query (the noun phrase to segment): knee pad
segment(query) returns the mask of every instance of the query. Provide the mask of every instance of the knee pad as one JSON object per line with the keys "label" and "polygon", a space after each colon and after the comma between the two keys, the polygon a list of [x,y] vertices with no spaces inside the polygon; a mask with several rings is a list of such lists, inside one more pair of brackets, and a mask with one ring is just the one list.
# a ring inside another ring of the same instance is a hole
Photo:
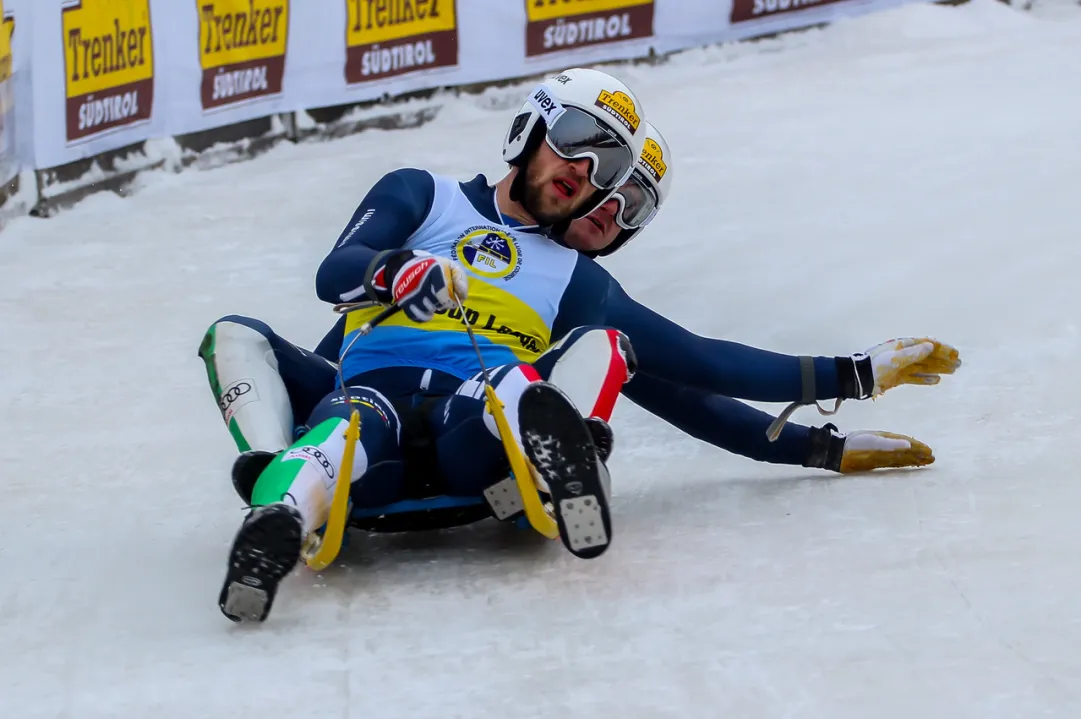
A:
{"label": "knee pad", "polygon": [[574,330],[548,351],[558,352],[548,380],[568,395],[584,417],[598,417],[606,421],[610,420],[615,404],[624,384],[632,378],[637,364],[629,339],[620,331],[610,328],[586,328]]}
{"label": "knee pad", "polygon": [[240,451],[255,450],[278,452],[290,446],[293,432],[293,413],[286,387],[278,371],[278,364],[268,338],[260,329],[266,326],[260,323],[230,316],[217,321],[208,329],[200,346],[199,355],[205,362],[208,380],[224,421]]}

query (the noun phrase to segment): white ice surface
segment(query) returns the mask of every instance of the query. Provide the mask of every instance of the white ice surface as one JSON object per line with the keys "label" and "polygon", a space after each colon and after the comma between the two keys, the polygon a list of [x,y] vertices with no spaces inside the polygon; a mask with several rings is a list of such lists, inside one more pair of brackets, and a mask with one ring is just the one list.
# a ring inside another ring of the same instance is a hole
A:
{"label": "white ice surface", "polygon": [[[616,409],[615,544],[601,560],[584,562],[527,534],[489,525],[427,536],[355,537],[338,565],[318,576],[303,569],[284,583],[270,621],[253,629],[233,626],[215,606],[228,546],[243,513],[226,476],[233,452],[195,352],[204,327],[225,313],[255,314],[298,343],[313,344],[334,320],[313,294],[313,272],[368,187],[385,171],[411,164],[465,178],[481,171],[500,177],[499,142],[522,88],[461,100],[424,128],[277,149],[257,160],[209,171],[150,177],[134,197],[96,196],[54,219],[18,219],[0,235],[0,713],[4,719],[371,717],[794,717],[810,719],[1081,717],[1081,453],[1078,309],[1081,304],[1081,9],[1026,14],[983,0],[958,8],[915,6],[765,43],[684,53],[664,66],[621,68],[675,149],[675,193],[652,229],[606,264],[633,295],[695,331],[785,352],[846,355],[898,334],[933,334],[960,347],[966,365],[936,388],[900,388],[874,403],[847,403],[836,420],[845,429],[878,428],[913,434],[933,446],[939,461],[925,470],[850,478],[754,463],[692,440],[626,402]],[[824,421],[806,408],[796,421]]]}

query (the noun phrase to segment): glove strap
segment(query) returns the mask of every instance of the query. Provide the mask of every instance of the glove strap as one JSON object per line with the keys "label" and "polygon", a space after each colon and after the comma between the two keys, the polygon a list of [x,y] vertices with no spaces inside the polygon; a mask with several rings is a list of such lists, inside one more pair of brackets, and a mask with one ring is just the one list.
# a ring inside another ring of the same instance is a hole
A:
{"label": "glove strap", "polygon": [[801,373],[803,393],[801,400],[790,404],[769,426],[766,433],[770,442],[774,442],[779,437],[784,425],[795,411],[802,406],[815,405],[821,415],[828,416],[836,414],[845,399],[866,399],[872,396],[874,385],[874,376],[870,357],[862,352],[850,356],[834,358],[838,380],[838,396],[830,412],[817,403],[814,364],[812,357],[800,356]]}
{"label": "glove strap", "polygon": [[784,425],[793,413],[802,406],[815,405],[822,415],[831,415],[836,413],[840,406],[841,401],[839,397],[833,411],[828,411],[818,405],[814,361],[812,357],[806,356],[799,356],[802,391],[801,399],[789,405],[768,427],[766,433],[770,442],[776,441],[780,435]]}
{"label": "glove strap", "polygon": [[[404,264],[415,256],[413,250],[384,250],[377,254],[370,263],[365,273],[364,282],[365,291],[371,300],[384,305],[390,305],[393,301],[392,290],[394,278]],[[375,282],[375,276],[382,270],[382,281],[385,287],[376,287]]]}
{"label": "glove strap", "polygon": [[874,375],[870,356],[863,353],[858,353],[845,357],[835,357],[835,362],[839,388],[838,394],[839,398],[863,400],[871,397],[874,387]]}
{"label": "glove strap", "polygon": [[822,427],[811,427],[809,431],[811,445],[807,456],[803,463],[804,467],[825,469],[840,472],[845,441],[845,437],[837,432],[836,426],[832,424],[827,424]]}

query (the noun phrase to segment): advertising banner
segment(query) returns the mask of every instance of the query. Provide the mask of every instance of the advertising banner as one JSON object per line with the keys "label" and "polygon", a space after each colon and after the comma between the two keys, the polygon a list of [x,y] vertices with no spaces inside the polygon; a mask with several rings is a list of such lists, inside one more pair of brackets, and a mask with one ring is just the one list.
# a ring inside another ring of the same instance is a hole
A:
{"label": "advertising banner", "polygon": [[[631,59],[819,23],[900,5],[915,0],[517,0],[465,3],[454,0],[43,0],[0,0],[0,13],[13,7],[21,28],[13,72],[11,27],[6,21],[0,34],[0,180],[11,171],[5,163],[12,154],[42,170],[154,138],[185,135],[282,113],[383,99],[411,92],[530,77],[572,66]],[[609,97],[603,105],[624,120],[642,110],[627,107],[623,98]],[[12,132],[15,106],[24,131]],[[20,60],[28,65],[22,78],[17,72]]]}
{"label": "advertising banner", "polygon": [[386,78],[435,69],[457,67],[459,62],[459,39],[455,0],[346,0],[346,51],[345,74],[346,82],[351,85],[376,82]]}
{"label": "advertising banner", "polygon": [[19,106],[27,105],[31,111],[33,167],[37,169],[51,168],[139,142],[153,136],[160,136],[164,129],[157,118],[159,61],[154,27],[158,19],[151,10],[154,0],[32,0],[17,3],[15,44],[28,46],[24,60],[29,83],[16,79],[18,87],[30,93],[20,97]]}
{"label": "advertising banner", "polygon": [[4,6],[3,0],[0,0],[0,17],[3,21],[0,25],[0,185],[5,185],[20,172],[16,134],[16,94],[15,90],[13,42],[14,20],[13,13]]}
{"label": "advertising banner", "polygon": [[209,110],[282,94],[289,32],[290,0],[194,0],[199,26],[199,56],[202,73],[200,100],[202,109]]}
{"label": "advertising banner", "polygon": [[653,36],[654,0],[526,0],[526,15],[525,51],[528,58],[550,53]]}
{"label": "advertising banner", "polygon": [[62,36],[64,40],[65,113],[66,139],[70,144],[118,128],[146,122],[151,118],[154,95],[154,51],[149,0],[76,0],[62,8]]}
{"label": "advertising banner", "polygon": [[730,15],[730,20],[733,24],[755,20],[784,13],[790,13],[809,8],[840,2],[844,2],[847,0],[732,0],[732,7]]}

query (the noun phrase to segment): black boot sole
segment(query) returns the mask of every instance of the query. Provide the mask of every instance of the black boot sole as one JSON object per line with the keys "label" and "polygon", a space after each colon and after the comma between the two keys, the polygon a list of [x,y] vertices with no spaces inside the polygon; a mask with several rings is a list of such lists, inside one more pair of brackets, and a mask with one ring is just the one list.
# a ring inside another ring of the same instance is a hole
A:
{"label": "black boot sole", "polygon": [[604,553],[611,542],[612,530],[607,496],[601,478],[602,470],[591,433],[577,409],[558,388],[545,382],[534,382],[526,389],[519,401],[518,414],[521,434],[526,455],[549,488],[561,539],[565,547],[578,558],[592,559]]}
{"label": "black boot sole", "polygon": [[249,518],[239,531],[230,552],[227,574],[219,598],[219,606],[224,615],[234,622],[251,621],[264,622],[272,607],[280,582],[296,565],[300,558],[302,543],[302,522],[298,511],[286,505],[271,505]]}

